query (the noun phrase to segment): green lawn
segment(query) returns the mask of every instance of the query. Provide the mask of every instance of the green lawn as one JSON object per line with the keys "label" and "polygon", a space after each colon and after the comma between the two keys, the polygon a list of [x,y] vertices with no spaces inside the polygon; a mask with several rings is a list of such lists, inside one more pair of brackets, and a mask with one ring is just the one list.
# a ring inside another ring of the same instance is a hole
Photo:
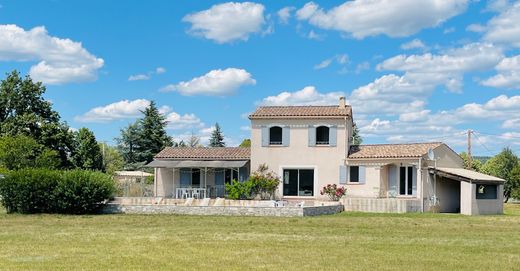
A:
{"label": "green lawn", "polygon": [[471,217],[445,214],[385,214],[343,213],[338,215],[306,218],[206,217],[162,215],[107,215],[85,216],[35,215],[10,215],[0,212],[0,270],[43,270],[78,269],[99,270],[114,269],[118,270],[141,269],[149,270],[194,269],[208,270],[251,269],[279,270],[326,269],[332,270],[345,269],[467,270],[520,270],[520,205],[507,205],[507,215]]}

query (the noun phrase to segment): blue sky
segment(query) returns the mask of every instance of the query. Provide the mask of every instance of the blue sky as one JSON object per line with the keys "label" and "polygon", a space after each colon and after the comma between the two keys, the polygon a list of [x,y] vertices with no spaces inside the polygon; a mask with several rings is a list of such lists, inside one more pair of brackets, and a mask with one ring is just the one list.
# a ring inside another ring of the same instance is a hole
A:
{"label": "blue sky", "polygon": [[213,124],[218,121],[223,128],[229,146],[249,137],[247,114],[259,105],[336,104],[339,96],[346,96],[354,111],[354,118],[367,143],[444,141],[459,152],[465,149],[465,129],[475,129],[475,154],[486,155],[497,153],[504,145],[520,151],[520,2],[500,0],[490,1],[457,0],[440,3],[432,0],[358,1],[276,1],[242,2],[200,1],[155,1],[151,4],[140,1],[18,1],[0,0],[0,74],[16,69],[46,84],[46,97],[72,128],[88,127],[94,131],[98,139],[113,144],[119,130],[135,119],[150,100],[156,101],[170,122],[168,131],[177,141],[193,133],[206,140]]}

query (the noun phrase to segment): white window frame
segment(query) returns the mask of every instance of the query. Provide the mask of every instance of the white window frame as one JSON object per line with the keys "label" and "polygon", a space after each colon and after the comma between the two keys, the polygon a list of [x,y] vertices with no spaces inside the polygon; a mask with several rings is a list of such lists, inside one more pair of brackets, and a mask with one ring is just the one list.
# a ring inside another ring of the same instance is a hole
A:
{"label": "white window frame", "polygon": [[[398,196],[408,197],[409,196],[414,196],[413,193],[413,172],[415,169],[415,167],[413,166],[398,166],[397,174],[398,174],[397,182]],[[405,167],[405,194],[401,194],[401,168]],[[411,194],[408,194],[408,184],[409,180],[408,178],[409,168],[412,168],[412,176],[411,180],[412,184],[412,189]]]}

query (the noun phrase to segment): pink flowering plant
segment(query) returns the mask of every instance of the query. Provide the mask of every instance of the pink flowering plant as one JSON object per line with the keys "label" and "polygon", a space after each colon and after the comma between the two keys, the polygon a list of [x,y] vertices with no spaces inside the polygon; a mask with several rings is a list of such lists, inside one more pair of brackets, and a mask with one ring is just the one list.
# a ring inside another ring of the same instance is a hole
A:
{"label": "pink flowering plant", "polygon": [[339,201],[346,193],[346,188],[342,187],[339,187],[335,184],[326,184],[328,185],[324,186],[320,192],[321,195],[327,195],[331,201]]}

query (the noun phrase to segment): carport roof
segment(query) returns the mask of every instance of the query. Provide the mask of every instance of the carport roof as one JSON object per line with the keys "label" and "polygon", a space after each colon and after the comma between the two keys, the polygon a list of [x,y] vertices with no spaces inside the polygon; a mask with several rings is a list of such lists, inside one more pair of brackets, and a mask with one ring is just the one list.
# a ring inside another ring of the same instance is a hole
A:
{"label": "carport roof", "polygon": [[464,181],[476,183],[502,183],[506,180],[489,175],[470,170],[465,169],[461,168],[452,168],[438,167],[436,168],[430,167],[430,170],[433,170],[437,174],[441,176],[460,181]]}

